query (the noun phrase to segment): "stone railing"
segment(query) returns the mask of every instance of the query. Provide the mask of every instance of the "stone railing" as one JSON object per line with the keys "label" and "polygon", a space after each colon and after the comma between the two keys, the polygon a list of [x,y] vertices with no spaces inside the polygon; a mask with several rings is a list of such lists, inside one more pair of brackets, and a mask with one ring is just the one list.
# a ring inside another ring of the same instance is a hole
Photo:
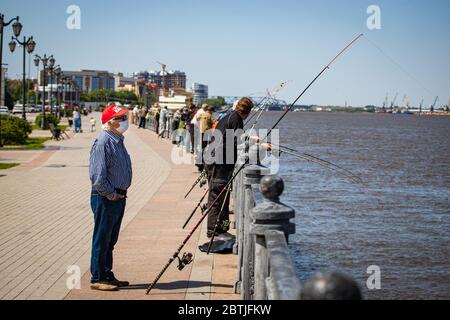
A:
{"label": "stone railing", "polygon": [[262,300],[331,299],[361,299],[360,291],[356,283],[350,278],[342,274],[334,272],[325,274],[319,273],[302,286],[296,273],[295,268],[288,246],[288,236],[295,233],[295,224],[289,221],[295,217],[295,210],[279,200],[284,188],[283,180],[279,176],[269,175],[268,168],[255,164],[250,164],[240,171],[233,183],[233,191],[232,196],[234,207],[235,221],[233,226],[236,230],[236,242],[233,252],[238,255],[238,271],[235,291],[240,294],[242,300]]}

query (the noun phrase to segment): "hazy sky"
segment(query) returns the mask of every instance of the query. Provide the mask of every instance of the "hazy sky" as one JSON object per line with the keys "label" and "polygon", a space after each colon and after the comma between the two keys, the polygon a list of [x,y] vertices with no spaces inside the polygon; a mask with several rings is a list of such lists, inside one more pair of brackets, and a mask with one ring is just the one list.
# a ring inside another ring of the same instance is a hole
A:
{"label": "hazy sky", "polygon": [[[450,97],[450,0],[421,1],[411,0],[368,1],[364,0],[293,1],[219,0],[116,0],[69,0],[2,0],[0,10],[8,19],[19,14],[24,27],[21,35],[33,35],[37,43],[36,54],[53,54],[60,65],[66,70],[97,69],[126,73],[160,68],[155,61],[165,62],[168,68],[187,72],[188,83],[197,82],[208,84],[210,95],[246,95],[257,92],[262,92],[284,80],[293,81],[278,95],[290,103],[305,86],[338,51],[357,34],[363,32],[408,72],[403,72],[364,38],[336,62],[299,102],[303,104],[344,104],[346,100],[351,105],[381,104],[387,92],[390,98],[398,91],[400,100],[406,94],[414,106],[424,97],[426,106],[439,94],[441,103],[446,103]],[[12,32],[9,26],[5,32],[3,61],[8,64],[8,77],[18,78],[22,72],[21,50],[11,54],[7,48]],[[67,7],[74,4],[81,8],[81,30],[70,30],[66,27]],[[369,30],[366,25],[368,5],[377,4],[381,10],[381,30]],[[32,65],[31,74],[35,77],[37,68]]]}

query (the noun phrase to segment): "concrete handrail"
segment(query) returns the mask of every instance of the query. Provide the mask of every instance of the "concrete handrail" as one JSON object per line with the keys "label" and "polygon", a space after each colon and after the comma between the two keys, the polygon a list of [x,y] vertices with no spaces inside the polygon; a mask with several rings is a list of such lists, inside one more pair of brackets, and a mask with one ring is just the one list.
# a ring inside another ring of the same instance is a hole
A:
{"label": "concrete handrail", "polygon": [[[295,233],[295,224],[289,221],[295,217],[295,210],[279,201],[284,188],[283,179],[275,175],[268,175],[269,169],[258,164],[246,165],[233,182],[233,191],[232,195],[235,216],[236,242],[233,252],[238,255],[238,272],[235,288],[235,292],[240,294],[243,300],[255,299],[260,300],[274,299],[279,300],[312,299],[361,299],[359,287],[351,278],[336,272],[325,274],[319,274],[306,283],[302,290],[301,283],[295,271],[295,267],[288,246],[288,236]],[[243,146],[239,146],[241,163],[244,163]]]}

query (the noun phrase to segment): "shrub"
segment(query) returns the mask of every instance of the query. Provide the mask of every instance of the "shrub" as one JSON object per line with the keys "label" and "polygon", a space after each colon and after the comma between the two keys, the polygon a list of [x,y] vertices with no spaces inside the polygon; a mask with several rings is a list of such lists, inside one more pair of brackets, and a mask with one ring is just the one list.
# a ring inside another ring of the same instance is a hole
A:
{"label": "shrub", "polygon": [[[59,119],[52,114],[48,113],[46,113],[46,114],[45,130],[48,130],[49,128],[48,124],[50,123],[54,124],[55,128],[59,123]],[[42,114],[38,114],[36,118],[35,123],[37,126],[41,127],[42,118]]]}
{"label": "shrub", "polygon": [[10,116],[1,116],[1,134],[4,144],[7,145],[24,144],[29,135],[32,131],[32,128],[29,122],[21,118]]}

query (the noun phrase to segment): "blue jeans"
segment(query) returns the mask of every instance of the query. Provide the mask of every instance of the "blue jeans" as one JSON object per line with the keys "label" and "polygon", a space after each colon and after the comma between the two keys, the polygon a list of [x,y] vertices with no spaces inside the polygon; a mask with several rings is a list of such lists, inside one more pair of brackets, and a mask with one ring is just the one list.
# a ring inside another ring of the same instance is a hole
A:
{"label": "blue jeans", "polygon": [[112,201],[101,195],[96,191],[92,189],[91,198],[91,207],[94,214],[94,228],[92,246],[90,272],[91,270],[91,283],[102,281],[109,281],[115,278],[112,271],[113,263],[113,251],[118,239],[121,224],[124,213],[126,201],[124,198],[117,201]]}

